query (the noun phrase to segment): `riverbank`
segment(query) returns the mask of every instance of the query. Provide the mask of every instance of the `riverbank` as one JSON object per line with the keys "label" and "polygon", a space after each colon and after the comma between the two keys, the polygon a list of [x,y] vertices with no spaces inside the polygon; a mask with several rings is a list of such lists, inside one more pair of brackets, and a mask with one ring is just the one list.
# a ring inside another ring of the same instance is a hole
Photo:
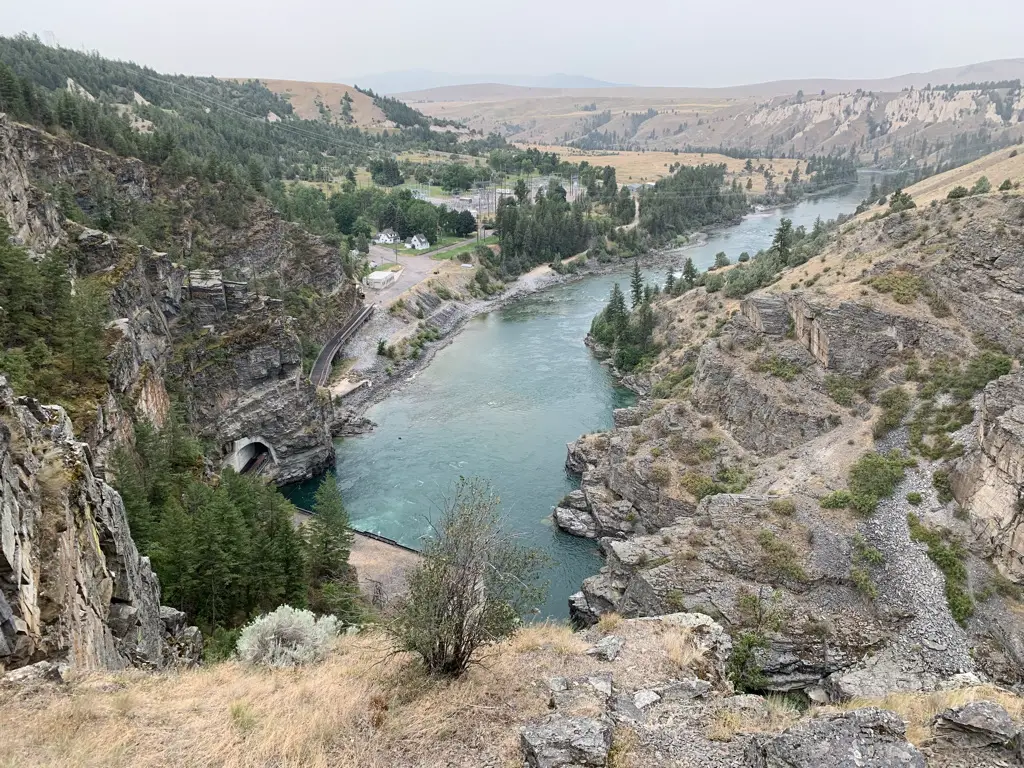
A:
{"label": "riverbank", "polygon": [[[525,298],[558,286],[619,272],[625,273],[631,261],[620,260],[604,263],[591,259],[578,271],[564,274],[556,272],[548,265],[541,265],[520,276],[497,296],[465,302],[456,302],[462,314],[446,334],[436,341],[426,344],[418,358],[403,360],[399,369],[391,359],[381,357],[370,367],[360,370],[358,374],[371,380],[372,384],[345,397],[337,407],[343,410],[346,424],[339,428],[338,436],[349,437],[366,434],[374,425],[364,422],[366,411],[404,388],[431,364],[437,354],[457,339],[469,321],[480,315],[499,311]],[[647,270],[670,267],[669,252],[651,251],[638,257],[642,268]],[[391,375],[386,372],[389,366],[393,368]]]}

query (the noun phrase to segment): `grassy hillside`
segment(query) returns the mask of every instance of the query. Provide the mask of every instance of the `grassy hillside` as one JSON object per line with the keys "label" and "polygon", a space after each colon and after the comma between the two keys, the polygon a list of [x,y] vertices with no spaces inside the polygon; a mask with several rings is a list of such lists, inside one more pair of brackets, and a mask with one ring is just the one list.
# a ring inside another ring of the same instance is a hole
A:
{"label": "grassy hillside", "polygon": [[[295,116],[305,120],[318,121],[324,120],[337,125],[348,126],[376,132],[386,128],[394,128],[394,124],[389,124],[382,110],[374,104],[373,98],[357,90],[354,86],[337,83],[320,83],[270,79],[259,80],[265,88],[289,103]],[[350,118],[344,113],[343,104],[346,94],[350,97]]]}
{"label": "grassy hillside", "polygon": [[1024,148],[998,150],[961,167],[953,169],[921,181],[906,190],[919,205],[946,197],[953,188],[960,186],[971,189],[982,176],[986,177],[995,190],[1007,179],[1013,184],[1024,184]]}

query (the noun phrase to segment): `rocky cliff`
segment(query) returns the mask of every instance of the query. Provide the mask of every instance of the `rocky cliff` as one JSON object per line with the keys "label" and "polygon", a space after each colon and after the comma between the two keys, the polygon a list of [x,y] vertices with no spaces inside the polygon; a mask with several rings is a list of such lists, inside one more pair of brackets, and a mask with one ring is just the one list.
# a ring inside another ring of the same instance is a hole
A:
{"label": "rocky cliff", "polygon": [[202,642],[195,628],[185,628],[183,614],[160,606],[160,587],[147,558],[140,556],[130,535],[121,497],[95,474],[90,446],[75,439],[74,429],[63,409],[14,396],[4,378],[0,376],[0,666],[10,669],[38,663],[81,669],[118,669],[133,665],[161,667],[180,660],[196,661]]}
{"label": "rocky cliff", "polygon": [[[278,216],[262,198],[247,201],[233,226],[211,212],[231,201],[217,200],[218,190],[189,179],[177,182],[138,160],[122,158],[15,123],[0,114],[0,208],[20,243],[40,253],[60,246],[71,257],[71,278],[99,278],[110,292],[111,320],[108,342],[109,390],[105,395],[83,404],[75,425],[93,450],[100,472],[113,448],[131,438],[133,420],[143,418],[162,426],[174,395],[201,436],[222,449],[213,459],[232,460],[235,445],[260,437],[274,456],[265,473],[281,483],[317,474],[334,461],[326,408],[303,374],[304,351],[330,337],[363,304],[357,285],[345,275],[335,249]],[[101,219],[114,209],[125,220],[170,216],[164,238],[168,253],[137,244],[129,234],[88,229],[66,219],[60,208],[70,201],[84,215]]]}
{"label": "rocky cliff", "polygon": [[[571,534],[599,539],[606,564],[569,602],[577,622],[590,625],[607,612],[637,617],[692,610],[714,616],[732,635],[752,642],[750,668],[733,668],[734,679],[755,690],[800,691],[815,701],[833,701],[900,690],[930,690],[959,675],[982,676],[1011,686],[1024,683],[1021,607],[1024,475],[1023,380],[1014,360],[1021,352],[1024,288],[1019,278],[1023,203],[1014,196],[990,196],[961,205],[951,203],[846,225],[821,256],[788,272],[774,285],[740,301],[697,290],[655,303],[661,357],[649,371],[653,395],[617,415],[613,432],[584,437],[569,446],[566,468],[580,477],[582,485],[554,509],[555,524]],[[892,472],[891,486],[876,481]]]}

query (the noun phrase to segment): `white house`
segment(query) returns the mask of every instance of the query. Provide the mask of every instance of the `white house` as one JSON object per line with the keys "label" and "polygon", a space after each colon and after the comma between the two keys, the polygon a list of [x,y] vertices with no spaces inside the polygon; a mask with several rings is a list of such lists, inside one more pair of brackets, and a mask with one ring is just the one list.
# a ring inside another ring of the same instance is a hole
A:
{"label": "white house", "polygon": [[398,234],[395,230],[388,228],[378,233],[374,240],[376,244],[388,245],[400,242],[400,238]]}
{"label": "white house", "polygon": [[406,248],[417,250],[426,250],[430,248],[430,243],[424,235],[420,234],[417,234],[405,242]]}

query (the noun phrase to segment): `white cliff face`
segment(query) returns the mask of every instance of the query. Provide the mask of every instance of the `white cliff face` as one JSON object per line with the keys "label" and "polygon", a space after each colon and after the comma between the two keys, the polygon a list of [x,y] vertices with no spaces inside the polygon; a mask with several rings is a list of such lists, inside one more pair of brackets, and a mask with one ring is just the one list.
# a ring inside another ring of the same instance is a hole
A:
{"label": "white cliff face", "polygon": [[111,487],[95,476],[89,446],[75,440],[72,425],[62,408],[14,397],[4,378],[0,375],[0,667],[15,668],[43,660],[82,669],[119,669],[135,664],[162,666],[170,659],[165,649],[165,625],[161,618],[160,586],[147,558],[141,557],[131,537],[122,499]]}
{"label": "white cliff face", "polygon": [[952,478],[954,492],[959,502],[970,510],[973,528],[980,541],[988,548],[994,564],[1006,576],[1019,583],[1024,582],[1024,373],[1018,371],[988,384],[982,399],[977,447],[958,464]]}

